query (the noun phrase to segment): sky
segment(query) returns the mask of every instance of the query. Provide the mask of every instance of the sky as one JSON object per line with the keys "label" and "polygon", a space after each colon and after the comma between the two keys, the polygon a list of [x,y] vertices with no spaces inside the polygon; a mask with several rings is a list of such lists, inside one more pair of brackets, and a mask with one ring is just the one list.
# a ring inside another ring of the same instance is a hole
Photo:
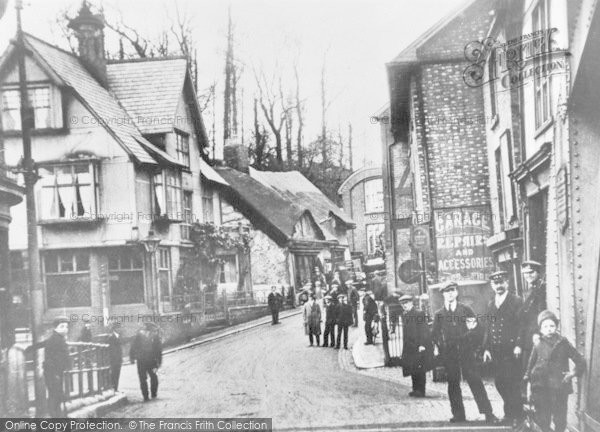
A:
{"label": "sky", "polygon": [[[321,128],[320,93],[321,69],[325,63],[326,91],[330,104],[327,115],[327,125],[336,137],[341,130],[343,140],[347,139],[348,123],[353,125],[354,166],[381,164],[380,128],[370,120],[389,100],[385,65],[422,33],[466,0],[181,0],[177,0],[178,9],[190,18],[199,61],[199,91],[217,81],[216,124],[221,123],[228,10],[230,6],[234,26],[235,56],[242,69],[239,88],[243,88],[243,121],[246,138],[251,137],[253,97],[256,93],[254,71],[265,71],[266,75],[280,77],[285,92],[296,88],[292,65],[298,65],[302,98],[305,102],[305,142],[317,138]],[[102,6],[107,17],[116,18],[120,13],[124,22],[149,38],[156,38],[160,29],[169,28],[174,18],[174,0],[89,0],[93,6]],[[24,30],[57,45],[68,48],[65,37],[56,22],[58,16],[66,12],[73,16],[82,0],[24,0],[23,21]],[[7,12],[0,20],[0,50],[4,51],[15,32],[14,0],[9,0]],[[110,30],[106,30],[107,48],[116,52],[117,38]],[[209,130],[213,115],[208,112],[204,120]],[[216,135],[219,146],[222,133],[219,127]]]}

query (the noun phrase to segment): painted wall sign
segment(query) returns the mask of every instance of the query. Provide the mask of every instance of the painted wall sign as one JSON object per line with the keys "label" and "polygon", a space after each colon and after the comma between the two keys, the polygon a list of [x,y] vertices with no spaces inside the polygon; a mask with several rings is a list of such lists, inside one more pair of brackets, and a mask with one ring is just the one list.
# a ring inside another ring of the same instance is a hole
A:
{"label": "painted wall sign", "polygon": [[415,252],[427,252],[430,247],[429,230],[429,226],[412,226],[412,246]]}
{"label": "painted wall sign", "polygon": [[489,208],[482,206],[476,207],[466,207],[451,209],[434,210],[435,240],[438,276],[440,280],[457,279],[470,279],[485,280],[488,274],[492,272],[494,267],[492,256],[486,245],[486,241],[492,233]]}

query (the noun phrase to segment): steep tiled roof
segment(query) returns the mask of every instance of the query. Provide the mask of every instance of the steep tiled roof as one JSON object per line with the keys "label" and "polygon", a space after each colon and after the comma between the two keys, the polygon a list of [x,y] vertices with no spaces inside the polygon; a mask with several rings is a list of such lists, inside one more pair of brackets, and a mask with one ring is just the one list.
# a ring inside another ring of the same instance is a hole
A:
{"label": "steep tiled roof", "polygon": [[109,87],[133,118],[140,131],[144,134],[171,132],[175,121],[176,110],[183,88],[187,66],[186,60],[182,58],[168,58],[166,59],[151,59],[143,61],[136,60],[107,64],[107,72]]}
{"label": "steep tiled roof", "polygon": [[285,198],[294,203],[311,211],[319,224],[333,214],[337,218],[347,225],[351,226],[355,225],[352,219],[327,197],[312,183],[303,175],[297,171],[280,172],[264,171],[260,171],[250,168],[250,176],[264,185],[273,189]]}
{"label": "steep tiled roof", "polygon": [[143,141],[147,148],[156,148],[144,139],[129,115],[112,95],[96,81],[80,62],[77,57],[45,42],[33,36],[26,34],[25,40],[30,49],[39,55],[46,64],[61,80],[78,94],[82,101],[97,117],[103,121],[104,125],[123,146],[126,151],[141,163],[156,164],[156,162],[139,142]]}
{"label": "steep tiled roof", "polygon": [[247,174],[228,167],[218,167],[214,169],[226,181],[231,189],[235,192],[236,202],[231,203],[236,207],[246,211],[246,216],[256,224],[258,216],[261,222],[269,224],[271,229],[276,229],[278,236],[278,240],[288,241],[292,238],[294,228],[297,223],[306,210],[284,198],[275,191],[252,178]]}

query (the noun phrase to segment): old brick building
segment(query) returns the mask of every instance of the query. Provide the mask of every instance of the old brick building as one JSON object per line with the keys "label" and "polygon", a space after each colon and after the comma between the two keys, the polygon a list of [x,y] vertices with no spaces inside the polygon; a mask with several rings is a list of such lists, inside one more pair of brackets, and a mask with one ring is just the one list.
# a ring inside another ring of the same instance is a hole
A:
{"label": "old brick building", "polygon": [[394,266],[395,285],[401,285],[398,275],[398,266],[411,254],[411,228],[421,224],[429,230],[431,240],[429,249],[424,251],[420,261],[426,268],[429,281],[457,278],[464,279],[484,279],[493,268],[492,256],[484,243],[491,233],[488,169],[482,89],[471,89],[463,83],[463,72],[468,65],[464,56],[465,44],[485,37],[491,17],[488,13],[492,1],[472,1],[435,25],[405,49],[387,65],[390,90],[390,123],[383,122],[384,165],[386,212],[390,225],[389,239],[394,253],[394,260],[388,260],[388,267]]}

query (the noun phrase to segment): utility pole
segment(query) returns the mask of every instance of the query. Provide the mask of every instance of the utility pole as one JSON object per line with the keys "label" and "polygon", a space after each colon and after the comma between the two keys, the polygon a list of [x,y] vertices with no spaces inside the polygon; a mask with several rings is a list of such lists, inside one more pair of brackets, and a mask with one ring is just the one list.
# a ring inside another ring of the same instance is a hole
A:
{"label": "utility pole", "polygon": [[[43,312],[43,302],[40,275],[40,265],[37,234],[37,221],[35,203],[34,187],[38,177],[34,165],[31,152],[31,130],[33,126],[34,114],[29,102],[25,64],[26,47],[24,41],[21,19],[22,0],[16,0],[17,36],[17,50],[19,85],[21,123],[23,146],[23,158],[22,167],[25,185],[27,221],[28,259],[29,263],[28,274],[29,290],[30,324],[33,343],[39,342],[39,337],[41,329],[41,320]],[[41,416],[45,403],[45,389],[39,373],[39,361],[38,350],[34,350],[35,385],[36,407],[36,416]]]}

